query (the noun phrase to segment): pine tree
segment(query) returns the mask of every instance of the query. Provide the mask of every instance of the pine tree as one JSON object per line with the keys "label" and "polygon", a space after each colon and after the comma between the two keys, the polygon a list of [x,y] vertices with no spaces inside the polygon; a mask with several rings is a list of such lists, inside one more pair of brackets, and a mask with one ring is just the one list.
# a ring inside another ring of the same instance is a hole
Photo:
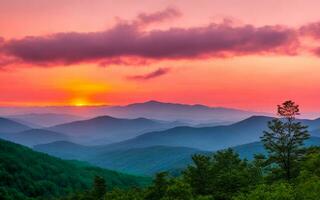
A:
{"label": "pine tree", "polygon": [[269,154],[269,158],[268,160],[271,165],[275,164],[280,167],[281,172],[285,179],[289,180],[292,179],[297,168],[297,163],[304,154],[303,149],[303,144],[305,140],[309,138],[309,134],[307,130],[307,126],[303,126],[301,123],[296,121],[296,116],[300,114],[299,111],[299,106],[292,101],[285,101],[282,105],[278,105],[278,109],[277,113],[280,118],[274,119],[268,123],[269,130],[264,132],[264,134],[261,138],[263,143]]}

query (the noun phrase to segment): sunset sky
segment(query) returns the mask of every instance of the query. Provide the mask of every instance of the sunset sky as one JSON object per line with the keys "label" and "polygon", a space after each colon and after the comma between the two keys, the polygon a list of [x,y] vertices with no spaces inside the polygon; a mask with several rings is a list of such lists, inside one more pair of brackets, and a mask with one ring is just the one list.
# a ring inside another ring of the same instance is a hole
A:
{"label": "sunset sky", "polygon": [[261,111],[271,111],[278,104],[287,99],[295,100],[306,111],[320,112],[320,0],[151,0],[4,0],[0,0],[0,106],[94,105],[120,105],[151,100],[230,107]]}

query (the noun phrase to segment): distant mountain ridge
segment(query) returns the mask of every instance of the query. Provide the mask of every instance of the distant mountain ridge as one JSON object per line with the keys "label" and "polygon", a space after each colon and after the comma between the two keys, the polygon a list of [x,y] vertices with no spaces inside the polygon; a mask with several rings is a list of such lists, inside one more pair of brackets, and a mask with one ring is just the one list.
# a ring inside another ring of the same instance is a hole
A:
{"label": "distant mountain ridge", "polygon": [[15,120],[21,120],[21,122],[24,122],[38,126],[37,128],[43,127],[47,127],[56,125],[64,123],[68,123],[73,121],[82,120],[85,118],[74,115],[67,114],[49,113],[29,113],[27,114],[13,115],[7,116],[7,118]]}
{"label": "distant mountain ridge", "polygon": [[[169,129],[162,131],[157,131],[144,134],[132,139],[109,145],[108,148],[113,149],[134,148],[138,148],[158,145],[171,146],[181,146],[205,150],[213,151],[252,142],[258,141],[262,135],[264,130],[267,130],[267,122],[273,119],[272,117],[260,116],[253,116],[239,122],[229,125],[210,127],[202,127],[198,128],[185,126]],[[297,120],[309,126],[309,130],[312,134],[312,131],[320,127],[320,118],[315,120]]]}
{"label": "distant mountain ridge", "polygon": [[128,119],[124,119],[107,116],[100,116],[92,119],[76,121],[47,128],[32,128],[21,123],[17,122],[17,120],[12,119],[0,118],[0,138],[2,138],[11,141],[28,146],[32,146],[38,144],[47,143],[62,140],[66,140],[84,144],[107,144],[118,141],[129,139],[150,131],[163,130],[182,125],[186,125],[180,122],[170,122],[158,120],[152,120],[144,118]]}
{"label": "distant mountain ridge", "polygon": [[144,133],[157,130],[163,130],[181,125],[183,124],[179,122],[169,122],[153,120],[143,118],[129,119],[117,118],[109,116],[101,116],[87,120],[76,121],[69,123],[59,125],[48,128],[48,130],[63,133],[76,140],[83,143],[82,141],[87,141],[87,143],[94,143],[95,140],[102,144],[110,143],[110,141],[119,141],[135,137]]}
{"label": "distant mountain ridge", "polygon": [[[260,116],[254,116],[244,120],[230,125],[222,126],[200,128],[188,127],[187,126],[177,127],[163,131],[150,132],[129,140],[108,145],[90,146],[79,145],[66,142],[58,142],[34,146],[36,150],[67,159],[77,159],[84,160],[96,165],[113,169],[122,170],[125,172],[141,174],[152,174],[160,170],[174,170],[191,163],[191,155],[195,153],[207,153],[231,147],[235,149],[244,157],[252,158],[253,153],[263,153],[264,151],[261,143],[256,143],[262,135],[264,130],[267,130],[267,122],[273,119],[272,117]],[[320,127],[320,119],[314,120],[300,120],[303,124],[308,125],[312,135],[314,135],[313,131]],[[320,138],[313,137],[307,145],[313,144],[320,145]]]}
{"label": "distant mountain ridge", "polygon": [[174,103],[168,103],[153,100],[140,103],[134,103],[123,106],[84,106],[80,107],[70,106],[26,107],[0,107],[0,114],[5,115],[13,115],[29,113],[36,113],[40,114],[51,113],[61,113],[75,115],[90,118],[98,116],[107,115],[119,118],[130,118],[130,119],[143,117],[145,118],[169,121],[181,121],[196,124],[219,123],[234,122],[242,120],[253,115],[269,115],[268,113],[264,113],[230,108],[218,107],[213,107],[197,104],[193,105]]}
{"label": "distant mountain ridge", "polygon": [[30,129],[30,127],[21,123],[6,118],[0,117],[0,133],[11,133],[23,131]]}
{"label": "distant mountain ridge", "polygon": [[110,115],[120,117],[129,117],[127,118],[144,117],[153,119],[168,120],[176,120],[190,122],[195,123],[201,123],[223,122],[238,121],[257,114],[263,114],[256,112],[246,111],[238,109],[218,107],[211,107],[203,105],[198,104],[192,105],[187,104],[171,103],[166,103],[152,100],[147,102],[130,104],[125,106],[114,106],[106,108],[106,112]]}
{"label": "distant mountain ridge", "polygon": [[[117,150],[109,150],[105,149],[101,146],[85,146],[74,144],[73,143],[60,141],[61,142],[54,142],[49,144],[37,145],[33,148],[37,151],[48,153],[50,155],[56,156],[65,159],[74,159],[83,160],[95,165],[127,173],[141,175],[153,175],[158,172],[163,171],[168,171],[174,174],[178,173],[188,165],[193,163],[192,162],[191,156],[195,154],[200,154],[211,155],[214,151],[205,151],[197,149],[185,147],[159,146],[154,146],[141,148],[137,148]],[[266,155],[266,151],[261,142],[254,142],[237,146],[229,147],[233,149],[239,154],[241,158],[252,160],[255,154],[262,154]],[[305,142],[305,146],[320,146],[320,137],[312,137]]]}
{"label": "distant mountain ridge", "polygon": [[181,146],[212,151],[229,147],[257,141],[262,134],[263,130],[267,130],[267,122],[271,120],[271,117],[259,116],[255,116],[230,125],[210,127],[202,127],[198,128],[185,126],[177,127],[161,131],[150,132],[139,136],[135,138],[117,143],[112,144],[107,147],[110,149],[137,148],[140,148],[158,145],[171,146]]}
{"label": "distant mountain ridge", "polygon": [[50,143],[51,142],[65,140],[69,140],[69,138],[65,135],[61,133],[40,129],[29,129],[21,132],[11,133],[0,133],[0,138],[14,142],[22,145],[31,147],[38,144]]}
{"label": "distant mountain ridge", "polygon": [[[253,116],[239,122],[228,125],[208,127],[195,127],[185,126],[185,124],[180,122],[170,122],[158,120],[152,120],[144,118],[128,119],[123,119],[107,116],[100,116],[93,119],[77,121],[56,126],[45,129],[32,129],[27,126],[9,119],[0,118],[0,137],[12,141],[29,146],[62,140],[66,140],[78,143],[90,145],[101,145],[114,143],[105,148],[113,149],[136,148],[141,148],[151,146],[182,146],[204,150],[215,150],[257,141],[261,136],[263,131],[267,129],[267,122],[273,119],[272,117],[260,116]],[[309,126],[310,132],[315,136],[320,136],[320,118],[313,120],[298,120]]]}
{"label": "distant mountain ridge", "polygon": [[3,118],[0,117],[0,138],[3,139],[7,140],[20,144],[31,147],[34,145],[39,144],[48,143],[61,140],[68,140],[69,138],[65,135],[61,133],[56,132],[42,129],[34,129],[30,127],[18,122],[11,119]]}

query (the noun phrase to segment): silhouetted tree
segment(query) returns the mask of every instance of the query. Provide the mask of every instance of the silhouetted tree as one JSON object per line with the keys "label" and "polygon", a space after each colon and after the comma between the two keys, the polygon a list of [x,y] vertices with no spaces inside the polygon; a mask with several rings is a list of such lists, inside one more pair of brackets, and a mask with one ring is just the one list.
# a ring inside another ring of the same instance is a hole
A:
{"label": "silhouetted tree", "polygon": [[307,126],[303,126],[301,123],[296,121],[296,116],[300,114],[299,111],[299,106],[292,101],[285,101],[282,105],[278,105],[277,113],[280,117],[280,119],[274,119],[268,123],[269,130],[264,132],[264,134],[261,138],[263,143],[269,154],[268,160],[270,164],[277,164],[280,168],[282,174],[284,175],[285,179],[289,180],[292,178],[297,166],[296,165],[297,161],[303,156],[303,142],[310,137],[307,130]]}

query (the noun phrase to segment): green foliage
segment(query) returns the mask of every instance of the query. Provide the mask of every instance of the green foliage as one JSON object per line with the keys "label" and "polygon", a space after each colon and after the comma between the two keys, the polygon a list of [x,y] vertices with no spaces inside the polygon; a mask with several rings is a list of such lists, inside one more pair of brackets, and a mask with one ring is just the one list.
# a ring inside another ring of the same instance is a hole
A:
{"label": "green foliage", "polygon": [[161,199],[165,196],[168,186],[169,181],[167,176],[169,175],[165,172],[161,172],[161,173],[156,174],[156,176],[153,182],[153,186],[149,187],[147,194],[145,198],[147,200],[157,200]]}
{"label": "green foliage", "polygon": [[55,197],[89,189],[92,184],[93,177],[97,175],[107,179],[107,184],[110,188],[115,187],[127,188],[129,187],[146,185],[150,180],[146,178],[138,177],[123,174],[112,171],[77,163],[78,162],[71,162],[52,157],[42,153],[35,152],[28,148],[6,141],[0,140],[0,190],[1,198],[5,200],[8,199],[48,199]]}
{"label": "green foliage", "polygon": [[274,174],[279,173],[279,175],[289,180],[297,176],[298,169],[298,162],[304,154],[303,147],[303,142],[310,137],[307,130],[307,126],[303,126],[300,122],[295,122],[295,116],[300,114],[298,105],[291,101],[285,101],[282,105],[278,105],[278,115],[283,119],[275,119],[268,123],[269,131],[265,131],[261,139],[263,143],[269,154],[269,159],[268,157],[269,164],[275,165],[281,169],[275,168]]}
{"label": "green foliage", "polygon": [[138,189],[122,190],[117,188],[107,193],[105,196],[104,200],[143,200],[145,195],[143,191]]}
{"label": "green foliage", "polygon": [[320,195],[320,168],[319,170],[320,162],[320,149],[318,148],[310,148],[306,157],[302,163],[301,166],[301,172],[299,176],[296,180],[297,184],[296,188],[297,192],[297,199],[306,200],[315,200],[319,199]]}
{"label": "green foliage", "polygon": [[305,176],[304,178],[300,177],[300,181],[297,185],[296,189],[297,199],[302,200],[318,200],[320,196],[320,181],[319,177],[314,176],[306,178]]}
{"label": "green foliage", "polygon": [[187,182],[191,185],[194,194],[199,195],[212,195],[216,199],[231,199],[233,195],[239,192],[248,190],[250,186],[254,186],[256,184],[260,181],[260,174],[258,168],[251,165],[245,160],[241,160],[238,155],[231,149],[223,151],[219,151],[211,157],[207,156],[199,155],[194,156],[193,159],[195,164],[193,166],[189,166],[187,170],[184,172],[184,176]]}
{"label": "green foliage", "polygon": [[270,186],[265,184],[257,186],[254,190],[250,191],[248,194],[244,194],[244,193],[232,199],[235,200],[296,200],[295,193],[293,188],[290,184],[286,183],[277,183],[279,184],[274,184]]}
{"label": "green foliage", "polygon": [[200,195],[205,195],[210,194],[212,177],[210,177],[211,175],[211,160],[209,156],[201,155],[194,155],[192,158],[194,165],[189,166],[185,172],[184,171],[184,176],[186,180],[191,186],[193,190],[194,193]]}
{"label": "green foliage", "polygon": [[161,199],[166,200],[189,200],[193,199],[192,191],[190,185],[185,182],[184,181],[179,179],[176,179],[172,181],[172,182],[168,187],[165,195],[164,198]]}

